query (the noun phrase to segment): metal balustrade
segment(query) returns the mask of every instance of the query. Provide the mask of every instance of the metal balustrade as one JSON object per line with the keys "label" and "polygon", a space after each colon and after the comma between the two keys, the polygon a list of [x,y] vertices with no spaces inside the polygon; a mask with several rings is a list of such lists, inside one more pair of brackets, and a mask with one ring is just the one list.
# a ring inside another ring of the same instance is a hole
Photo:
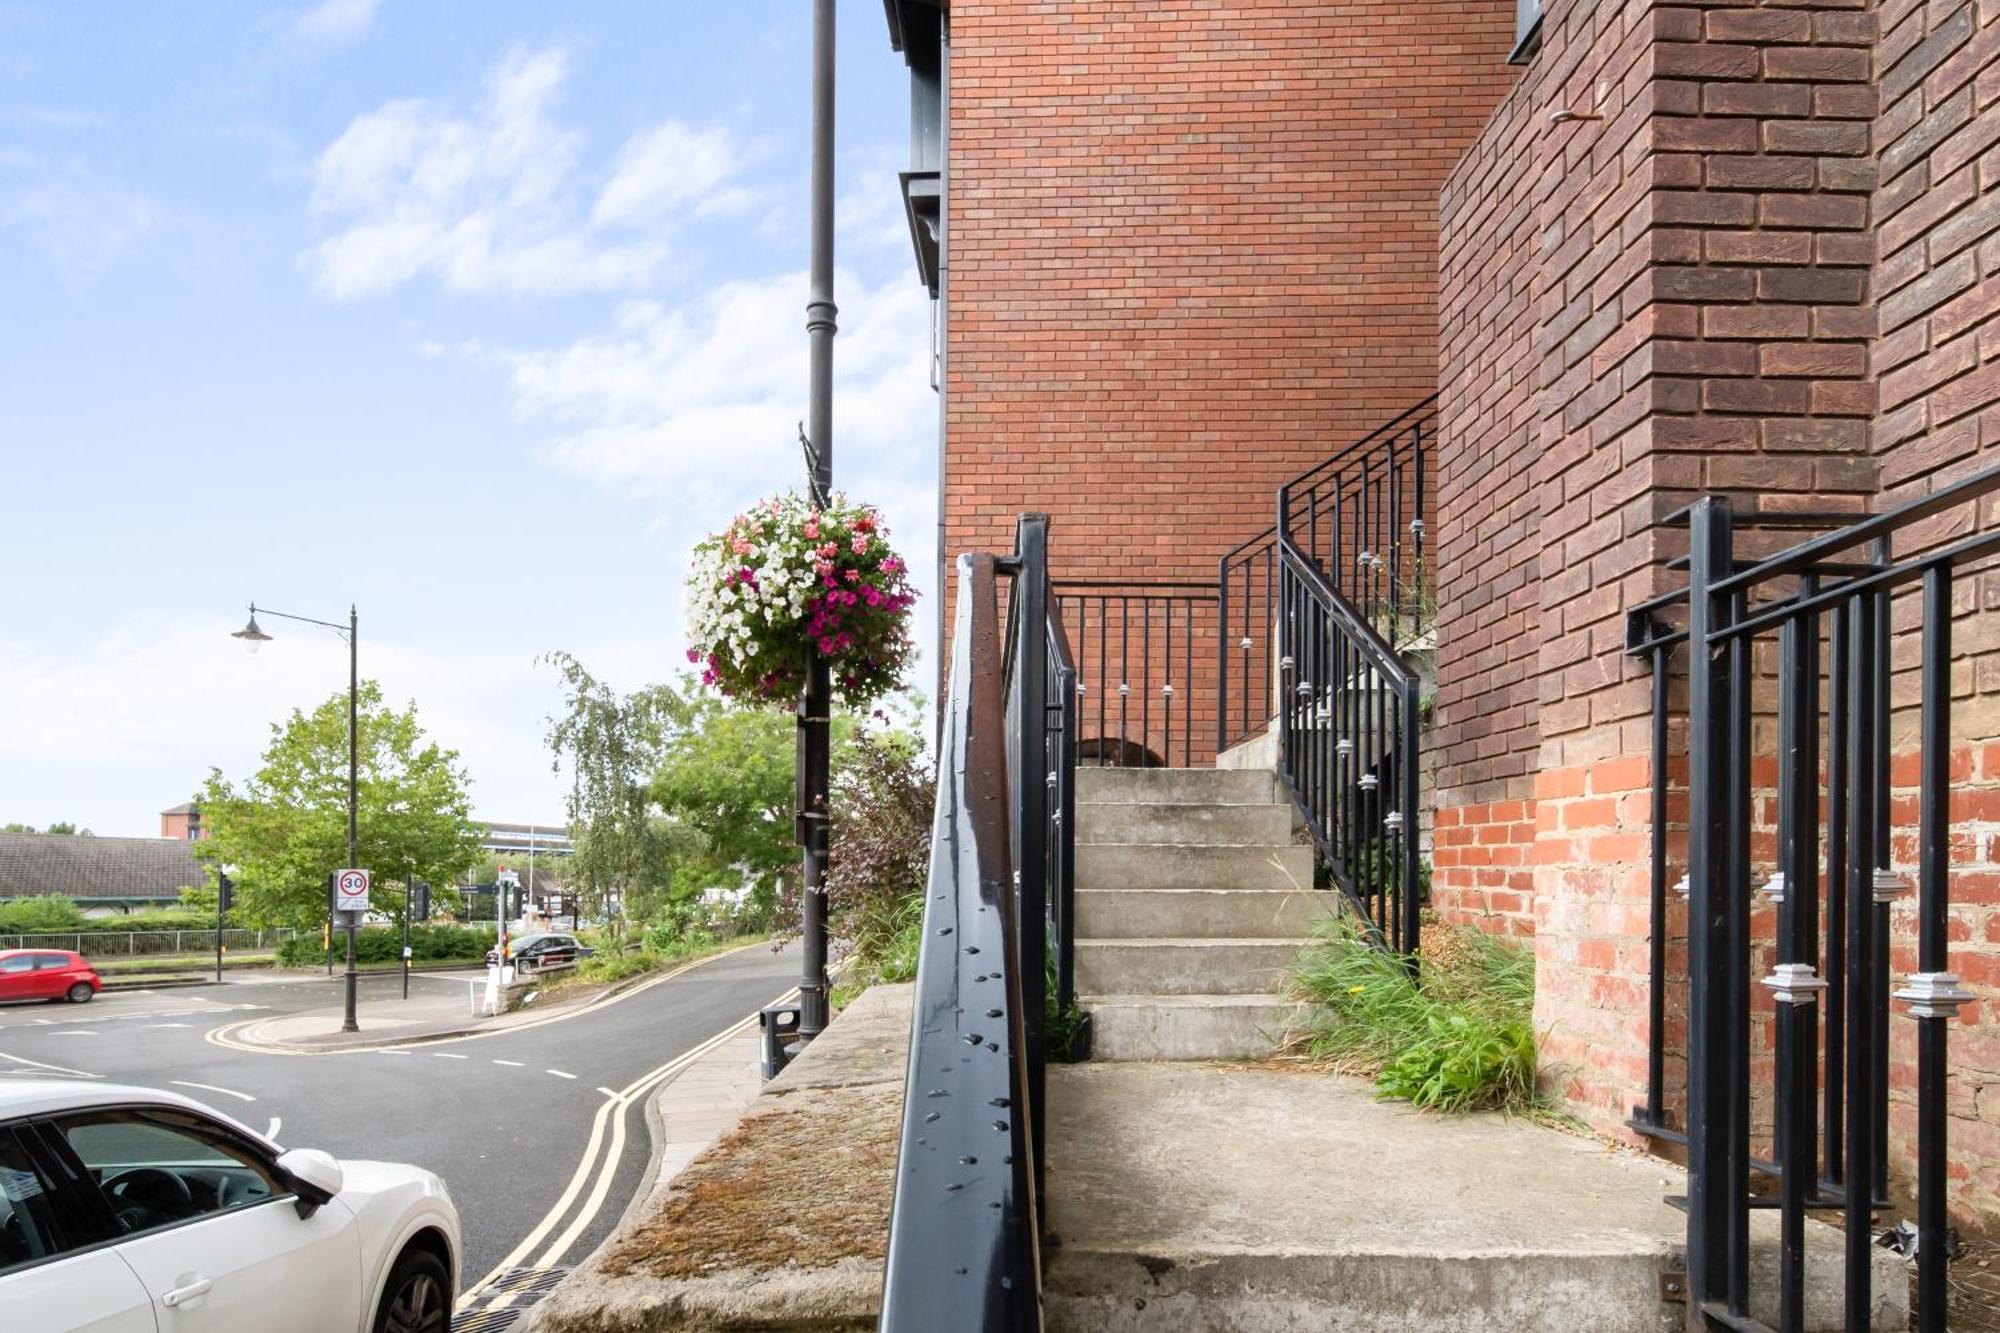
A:
{"label": "metal balustrade", "polygon": [[[969,554],[959,559],[956,620],[939,758],[939,784],[879,1329],[886,1333],[928,1333],[945,1328],[983,1333],[1025,1333],[1042,1328],[1040,1229],[1047,976],[1053,970],[1061,997],[1072,991],[1075,668],[1047,575],[1047,517],[1024,515],[1013,555]],[[1013,579],[1005,630],[999,620],[998,583]]]}
{"label": "metal balustrade", "polygon": [[[1780,1221],[1776,1330],[1802,1330],[1807,1290],[1805,1227],[1815,1213],[1842,1227],[1845,1328],[1867,1330],[1873,1295],[1871,1257],[1889,1182],[1890,1026],[1897,1005],[1917,1026],[1915,1183],[1918,1328],[1935,1333],[1945,1327],[1948,1029],[1972,997],[1951,970],[1949,958],[1951,679],[1954,586],[1965,586],[1967,567],[2000,553],[2000,539],[1977,502],[2000,489],[1999,467],[1877,516],[1736,515],[1728,501],[1705,497],[1679,516],[1690,530],[1687,585],[1629,612],[1628,650],[1652,668],[1649,1091],[1631,1121],[1642,1134],[1687,1148],[1689,1328],[1767,1329],[1752,1311],[1751,1211],[1776,1206]],[[1914,691],[1895,707],[1917,713],[1917,825],[1913,842],[1891,822],[1892,649],[1899,635],[1915,646]],[[1832,528],[1763,559],[1740,555],[1738,529]],[[1677,878],[1672,805],[1685,725],[1685,875]],[[1896,981],[1890,963],[1913,915],[1916,970]],[[1670,972],[1668,945],[1686,900],[1686,978]],[[1892,910],[1913,887],[1894,852],[1914,848],[1915,912]],[[1677,1049],[1668,1008],[1677,995],[1686,1010],[1685,1049]],[[1775,853],[1767,875],[1752,850],[1769,833]],[[1775,790],[1759,790],[1757,772],[1775,760]],[[1684,1053],[1685,1079],[1670,1085],[1667,1062]],[[1775,905],[1775,924],[1761,928],[1758,901]],[[1776,828],[1759,827],[1757,813],[1772,802]],[[1770,1131],[1753,1132],[1768,1107]],[[1974,534],[1942,542],[1938,531]]]}

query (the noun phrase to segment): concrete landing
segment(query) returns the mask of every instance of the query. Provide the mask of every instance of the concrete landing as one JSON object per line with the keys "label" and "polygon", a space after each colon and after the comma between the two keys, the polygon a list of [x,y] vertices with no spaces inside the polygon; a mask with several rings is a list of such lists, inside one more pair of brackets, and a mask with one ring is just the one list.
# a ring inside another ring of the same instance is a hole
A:
{"label": "concrete landing", "polygon": [[[1049,1328],[1105,1333],[1532,1333],[1667,1333],[1684,1326],[1685,1306],[1660,1301],[1660,1275],[1678,1263],[1685,1218],[1662,1199],[1684,1190],[1684,1177],[1671,1165],[1568,1134],[1494,1116],[1440,1117],[1376,1100],[1368,1083],[1346,1077],[1214,1065],[1131,1063],[1052,1067],[1049,1080],[1047,1302]],[[1830,1228],[1813,1227],[1826,1266],[1808,1328],[1839,1328],[1838,1237]],[[1885,1252],[1878,1268],[1876,1328],[1903,1328],[1908,1290],[1900,1264]]]}

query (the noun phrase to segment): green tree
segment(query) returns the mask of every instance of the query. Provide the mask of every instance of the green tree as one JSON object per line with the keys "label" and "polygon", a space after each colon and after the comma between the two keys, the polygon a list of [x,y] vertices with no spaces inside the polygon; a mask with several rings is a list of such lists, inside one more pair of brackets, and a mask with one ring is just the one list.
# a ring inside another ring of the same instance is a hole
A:
{"label": "green tree", "polygon": [[[690,692],[662,747],[650,794],[671,821],[701,836],[684,844],[672,864],[672,898],[683,901],[710,888],[750,889],[750,901],[765,919],[778,909],[798,871],[800,854],[794,827],[796,719],[789,711],[735,704],[707,692]],[[844,765],[856,724],[849,714],[836,714],[833,723],[833,767]]]}
{"label": "green tree", "polygon": [[[90,829],[79,829],[73,822],[57,822],[49,825],[43,832],[50,835],[94,837]],[[22,823],[11,822],[0,826],[0,832],[32,834],[38,831],[34,826]]]}
{"label": "green tree", "polygon": [[649,896],[644,877],[657,867],[658,851],[646,783],[656,768],[663,738],[685,705],[671,687],[652,686],[624,695],[593,676],[571,653],[558,651],[543,658],[563,677],[564,705],[561,716],[551,719],[547,738],[554,771],[570,770],[571,786],[565,802],[574,851],[568,865],[568,887],[581,894],[587,913],[600,915],[615,896],[628,916],[633,892]]}
{"label": "green tree", "polygon": [[[259,770],[239,787],[215,769],[196,798],[210,833],[193,851],[212,867],[235,865],[235,913],[249,924],[311,926],[324,915],[326,875],[346,862],[347,776],[347,696],[341,691],[308,714],[295,710],[283,724],[275,724]],[[478,854],[481,829],[470,819],[467,780],[456,753],[426,738],[413,705],[399,712],[384,704],[379,686],[370,680],[359,687],[358,860],[375,875],[377,910],[400,911],[402,886],[414,877],[449,886]]]}

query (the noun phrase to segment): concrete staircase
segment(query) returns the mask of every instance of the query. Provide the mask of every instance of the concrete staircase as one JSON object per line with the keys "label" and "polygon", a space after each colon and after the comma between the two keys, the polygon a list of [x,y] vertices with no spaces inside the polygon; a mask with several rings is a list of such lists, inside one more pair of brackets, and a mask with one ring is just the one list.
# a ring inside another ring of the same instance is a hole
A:
{"label": "concrete staircase", "polygon": [[1297,1007],[1280,994],[1283,977],[1318,919],[1331,908],[1329,896],[1312,892],[1313,850],[1294,838],[1294,812],[1271,771],[1086,768],[1078,770],[1076,869],[1077,952],[1076,983],[1081,1003],[1093,1015],[1092,1059],[1107,1061],[1253,1059],[1272,1053]]}

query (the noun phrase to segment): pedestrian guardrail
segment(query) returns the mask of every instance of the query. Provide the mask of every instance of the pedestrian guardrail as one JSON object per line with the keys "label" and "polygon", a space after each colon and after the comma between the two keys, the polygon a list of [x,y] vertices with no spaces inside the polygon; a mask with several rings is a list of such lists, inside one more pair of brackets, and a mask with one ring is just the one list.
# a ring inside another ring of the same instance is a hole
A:
{"label": "pedestrian guardrail", "polygon": [[[45,949],[77,952],[91,959],[101,959],[212,953],[216,948],[218,932],[211,928],[187,930],[39,932],[0,935],[0,949]],[[232,952],[257,952],[275,950],[298,932],[293,928],[227,928],[220,932],[222,948]]]}

